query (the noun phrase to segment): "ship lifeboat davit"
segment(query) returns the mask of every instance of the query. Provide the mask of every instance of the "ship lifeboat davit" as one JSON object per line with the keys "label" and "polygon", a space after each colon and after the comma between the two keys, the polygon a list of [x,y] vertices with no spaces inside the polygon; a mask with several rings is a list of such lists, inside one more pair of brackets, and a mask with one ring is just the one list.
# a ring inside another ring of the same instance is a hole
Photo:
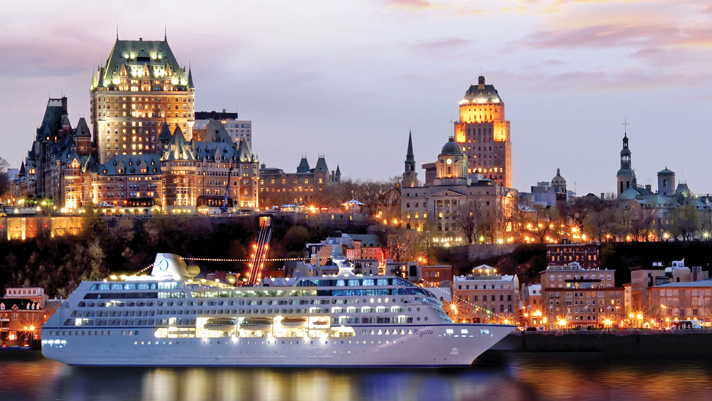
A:
{"label": "ship lifeboat davit", "polygon": [[281,320],[281,324],[283,327],[292,328],[299,328],[306,327],[307,325],[307,319],[305,318],[293,317],[286,317]]}
{"label": "ship lifeboat davit", "polygon": [[242,320],[240,324],[240,329],[245,330],[264,330],[269,328],[272,323],[270,319],[266,318],[247,318]]}
{"label": "ship lifeboat davit", "polygon": [[221,331],[226,331],[233,330],[236,325],[235,319],[225,318],[211,318],[206,321],[203,327],[208,330]]}

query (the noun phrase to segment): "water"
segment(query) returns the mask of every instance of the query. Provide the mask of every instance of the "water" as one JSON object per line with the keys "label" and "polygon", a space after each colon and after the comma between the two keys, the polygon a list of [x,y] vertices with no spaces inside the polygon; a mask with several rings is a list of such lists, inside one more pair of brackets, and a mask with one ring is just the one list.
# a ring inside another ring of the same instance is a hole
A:
{"label": "water", "polygon": [[75,368],[44,359],[38,351],[4,352],[0,353],[0,400],[17,400],[128,401],[132,400],[201,401],[225,400],[270,401],[301,400],[305,401],[410,400],[436,401],[513,400],[521,401],[552,400],[712,400],[712,362],[705,358],[627,357],[592,352],[566,353],[513,353],[489,360],[497,362],[468,369],[445,370],[427,369],[292,369],[234,368]]}

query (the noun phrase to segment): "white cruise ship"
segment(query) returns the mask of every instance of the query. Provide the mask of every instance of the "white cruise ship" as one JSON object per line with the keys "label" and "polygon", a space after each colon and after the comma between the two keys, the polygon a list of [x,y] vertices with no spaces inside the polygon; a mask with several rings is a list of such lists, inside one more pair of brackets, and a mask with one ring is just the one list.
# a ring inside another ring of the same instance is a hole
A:
{"label": "white cruise ship", "polygon": [[513,330],[515,326],[483,324],[455,324],[442,309],[442,304],[429,292],[395,276],[355,276],[350,269],[341,269],[337,275],[283,279],[252,287],[231,287],[192,279],[183,258],[172,254],[158,254],[150,276],[126,278],[122,281],[82,282],[42,328],[42,352],[48,358],[76,366],[191,366],[414,367],[466,366]]}

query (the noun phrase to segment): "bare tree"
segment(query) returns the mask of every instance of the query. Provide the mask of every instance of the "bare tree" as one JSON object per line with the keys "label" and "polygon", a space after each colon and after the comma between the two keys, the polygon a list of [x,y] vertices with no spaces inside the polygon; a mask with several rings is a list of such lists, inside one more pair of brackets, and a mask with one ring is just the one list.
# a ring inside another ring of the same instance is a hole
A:
{"label": "bare tree", "polygon": [[669,212],[668,217],[670,221],[670,230],[673,238],[681,238],[686,241],[691,240],[699,229],[700,225],[700,217],[696,208],[689,205],[683,205]]}
{"label": "bare tree", "polygon": [[537,205],[532,208],[532,211],[528,213],[528,217],[525,219],[524,230],[525,230],[540,240],[538,241],[543,243],[552,231],[553,225],[558,218],[558,211],[554,208]]}
{"label": "bare tree", "polygon": [[455,211],[454,222],[462,229],[469,244],[475,243],[480,226],[483,218],[482,203],[479,201],[471,201],[467,202],[461,203]]}

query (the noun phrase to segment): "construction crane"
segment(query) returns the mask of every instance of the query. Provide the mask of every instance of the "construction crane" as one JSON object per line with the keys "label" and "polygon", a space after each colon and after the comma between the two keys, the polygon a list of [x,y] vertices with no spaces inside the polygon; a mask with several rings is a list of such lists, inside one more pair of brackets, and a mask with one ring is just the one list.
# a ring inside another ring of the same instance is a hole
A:
{"label": "construction crane", "polygon": [[260,278],[269,247],[269,242],[271,238],[271,233],[272,229],[271,224],[271,215],[267,214],[261,214],[259,217],[259,221],[260,229],[257,243],[253,247],[254,253],[248,266],[247,280],[246,285],[255,285]]}

